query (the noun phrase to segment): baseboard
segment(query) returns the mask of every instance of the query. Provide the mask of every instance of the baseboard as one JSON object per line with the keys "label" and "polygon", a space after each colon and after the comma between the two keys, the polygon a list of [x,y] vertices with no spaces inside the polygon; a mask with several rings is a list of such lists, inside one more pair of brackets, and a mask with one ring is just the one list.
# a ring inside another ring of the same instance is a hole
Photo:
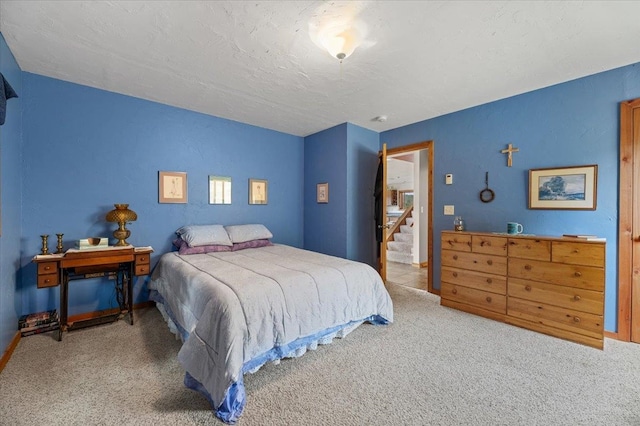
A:
{"label": "baseboard", "polygon": [[604,330],[604,337],[616,340],[620,340],[617,332],[612,332]]}
{"label": "baseboard", "polygon": [[0,360],[0,373],[1,373],[11,357],[21,338],[21,333],[17,330],[7,349]]}
{"label": "baseboard", "polygon": [[[120,308],[113,308],[104,310],[85,313],[69,316],[67,320],[68,323],[73,323],[75,322],[98,318],[104,316],[112,315],[116,314],[120,312]],[[134,304],[134,310],[155,306],[155,302],[151,301],[146,301],[138,304]]]}

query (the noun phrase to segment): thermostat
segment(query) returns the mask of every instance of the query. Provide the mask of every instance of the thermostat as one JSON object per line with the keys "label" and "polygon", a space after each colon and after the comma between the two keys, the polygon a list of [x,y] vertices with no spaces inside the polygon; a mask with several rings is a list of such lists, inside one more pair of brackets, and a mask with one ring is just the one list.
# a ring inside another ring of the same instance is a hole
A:
{"label": "thermostat", "polygon": [[451,185],[453,182],[453,175],[451,174],[446,174],[445,177],[445,182],[447,185]]}

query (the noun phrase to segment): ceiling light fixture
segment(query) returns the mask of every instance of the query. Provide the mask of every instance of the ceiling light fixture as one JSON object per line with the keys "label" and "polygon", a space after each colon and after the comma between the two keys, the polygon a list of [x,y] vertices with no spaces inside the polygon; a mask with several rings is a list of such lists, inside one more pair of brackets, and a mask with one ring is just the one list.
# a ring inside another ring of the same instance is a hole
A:
{"label": "ceiling light fixture", "polygon": [[360,38],[358,30],[355,28],[346,28],[346,29],[334,27],[335,28],[326,27],[320,36],[321,42],[324,48],[328,51],[330,55],[340,60],[340,62],[350,56],[360,44]]}
{"label": "ceiling light fixture", "polygon": [[333,4],[329,9],[324,2],[320,10],[316,11],[309,23],[309,33],[310,37],[315,44],[322,49],[326,50],[331,56],[337,59],[341,62],[348,57],[360,46],[366,43],[370,45],[372,43],[364,41],[367,35],[367,27],[363,22],[357,19],[358,14],[362,12],[364,6],[363,2],[343,2]]}

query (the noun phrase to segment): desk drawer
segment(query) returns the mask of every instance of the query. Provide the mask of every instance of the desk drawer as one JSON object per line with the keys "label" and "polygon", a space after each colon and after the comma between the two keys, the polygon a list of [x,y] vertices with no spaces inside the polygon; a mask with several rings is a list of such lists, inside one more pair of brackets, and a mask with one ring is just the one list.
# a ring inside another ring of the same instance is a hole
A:
{"label": "desk drawer", "polygon": [[150,270],[150,266],[149,264],[145,264],[141,265],[136,264],[135,269],[135,275],[137,276],[144,275],[148,275]]}
{"label": "desk drawer", "polygon": [[136,266],[139,265],[147,264],[147,266],[150,262],[150,255],[147,253],[143,254],[136,254],[135,257],[135,262]]}
{"label": "desk drawer", "polygon": [[53,273],[55,274],[38,274],[37,281],[37,287],[40,288],[53,287],[58,285],[58,278],[59,278],[57,273]]}
{"label": "desk drawer", "polygon": [[37,270],[38,275],[51,274],[56,274],[57,276],[58,270],[57,262],[41,262],[39,263],[38,264],[38,272]]}

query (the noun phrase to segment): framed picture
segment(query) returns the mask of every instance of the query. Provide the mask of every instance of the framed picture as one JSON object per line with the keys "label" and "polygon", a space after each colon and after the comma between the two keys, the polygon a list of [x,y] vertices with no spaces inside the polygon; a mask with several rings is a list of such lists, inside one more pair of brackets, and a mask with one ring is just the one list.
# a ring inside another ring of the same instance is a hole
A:
{"label": "framed picture", "polygon": [[595,210],[597,198],[597,165],[588,165],[557,168],[533,169],[529,170],[529,209],[558,209],[581,210]]}
{"label": "framed picture", "polygon": [[217,176],[209,175],[209,204],[231,204],[231,177],[227,176]]}
{"label": "framed picture", "polygon": [[159,203],[187,203],[187,176],[186,172],[173,172],[159,171]]}
{"label": "framed picture", "polygon": [[249,204],[267,204],[268,196],[267,189],[268,191],[268,184],[267,180],[255,179],[249,179]]}
{"label": "framed picture", "polygon": [[318,184],[317,185],[317,203],[328,203],[329,197],[329,187],[328,183],[320,183]]}

